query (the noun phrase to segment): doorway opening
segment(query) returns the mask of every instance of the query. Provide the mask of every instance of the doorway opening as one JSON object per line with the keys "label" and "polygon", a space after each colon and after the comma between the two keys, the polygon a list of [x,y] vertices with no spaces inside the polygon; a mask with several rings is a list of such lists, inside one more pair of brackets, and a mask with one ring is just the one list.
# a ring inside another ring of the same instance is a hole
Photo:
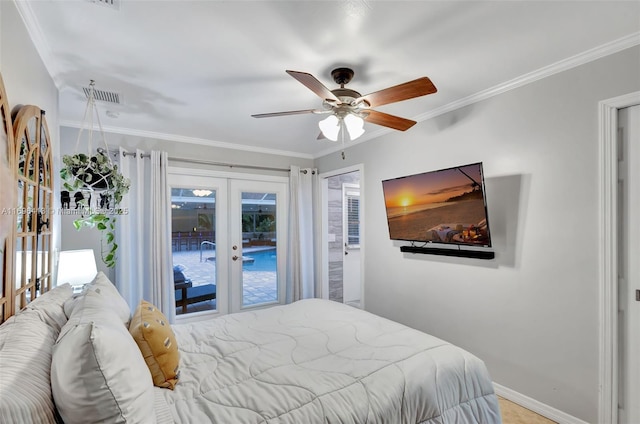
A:
{"label": "doorway opening", "polygon": [[620,307],[623,300],[620,294],[619,274],[621,270],[620,220],[624,218],[621,214],[620,199],[621,193],[619,180],[621,144],[618,127],[619,121],[618,110],[640,104],[640,92],[634,92],[623,96],[601,101],[599,105],[599,122],[600,190],[599,194],[600,214],[599,236],[601,241],[599,282],[600,305],[599,312],[600,317],[599,352],[600,377],[599,422],[618,423],[622,419],[629,418],[629,411],[623,411],[626,397],[622,390],[624,383],[619,374],[627,372],[620,360],[623,340],[624,324],[620,322]]}
{"label": "doorway opening", "polygon": [[640,395],[640,364],[637,360],[640,350],[640,269],[637,258],[640,253],[640,226],[636,218],[640,212],[640,171],[640,104],[618,110],[619,137],[618,150],[618,208],[619,212],[618,233],[618,249],[619,253],[618,270],[618,325],[619,329],[618,372],[618,423],[640,422],[640,406],[636,400]]}
{"label": "doorway opening", "polygon": [[361,183],[362,173],[359,168],[340,171],[322,177],[323,195],[323,270],[323,298],[363,308],[362,262],[363,258],[363,199],[361,193]]}

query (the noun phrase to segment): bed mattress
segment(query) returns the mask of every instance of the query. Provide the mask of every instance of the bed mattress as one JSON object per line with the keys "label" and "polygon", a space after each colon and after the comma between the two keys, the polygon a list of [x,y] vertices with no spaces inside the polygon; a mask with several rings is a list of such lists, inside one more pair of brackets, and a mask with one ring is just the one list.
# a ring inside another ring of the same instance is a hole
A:
{"label": "bed mattress", "polygon": [[440,339],[358,309],[338,303],[319,299],[309,299],[273,308],[228,315],[200,322],[173,325],[181,356],[180,380],[174,391],[156,388],[158,413],[178,423],[222,423],[226,424],[289,423],[293,424],[334,423],[427,423],[431,424],[500,423],[499,407],[487,369],[482,361],[468,352]]}

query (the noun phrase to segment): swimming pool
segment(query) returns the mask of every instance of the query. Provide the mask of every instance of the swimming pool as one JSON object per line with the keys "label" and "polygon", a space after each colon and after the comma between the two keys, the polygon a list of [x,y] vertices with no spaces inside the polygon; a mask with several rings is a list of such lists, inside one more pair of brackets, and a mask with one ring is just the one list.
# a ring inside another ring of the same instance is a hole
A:
{"label": "swimming pool", "polygon": [[255,260],[252,262],[243,262],[243,271],[270,271],[275,272],[277,269],[277,261],[276,248],[270,249],[243,253],[244,257],[252,258]]}

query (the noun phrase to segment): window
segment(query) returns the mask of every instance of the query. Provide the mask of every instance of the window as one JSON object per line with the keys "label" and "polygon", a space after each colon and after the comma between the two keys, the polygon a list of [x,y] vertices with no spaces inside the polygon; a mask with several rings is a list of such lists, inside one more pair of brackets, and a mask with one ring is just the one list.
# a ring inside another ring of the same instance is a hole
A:
{"label": "window", "polygon": [[343,187],[344,198],[343,207],[344,211],[343,215],[344,225],[344,241],[346,249],[358,249],[360,246],[360,191],[358,185],[350,184],[344,184]]}

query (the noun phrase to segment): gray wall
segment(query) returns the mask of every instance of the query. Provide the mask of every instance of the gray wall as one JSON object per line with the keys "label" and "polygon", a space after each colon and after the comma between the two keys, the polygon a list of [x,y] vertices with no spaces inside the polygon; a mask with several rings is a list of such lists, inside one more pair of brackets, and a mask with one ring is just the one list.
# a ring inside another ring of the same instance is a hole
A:
{"label": "gray wall", "polygon": [[[275,175],[289,175],[279,171],[263,171],[250,169],[203,165],[172,161],[171,158],[186,158],[223,163],[228,163],[288,169],[293,164],[304,168],[312,166],[313,161],[309,159],[236,150],[198,144],[192,144],[167,140],[160,140],[136,136],[109,133],[105,133],[106,142],[110,150],[117,151],[118,145],[129,151],[133,151],[137,148],[145,151],[156,150],[166,151],[169,155],[170,165],[178,167],[195,168],[241,173],[254,173],[258,175],[270,174]],[[97,229],[84,228],[78,232],[73,226],[74,217],[70,215],[62,216],[61,224],[62,232],[62,250],[70,250],[88,248],[93,249],[96,257],[98,269],[103,271],[115,283],[115,270],[107,268],[100,259],[101,239],[101,234]],[[60,127],[61,155],[74,153],[78,142],[78,128]],[[85,128],[81,136],[79,151],[88,152],[88,132]],[[93,149],[105,146],[99,134],[93,133],[92,143]],[[98,104],[98,111],[104,114],[104,109]]]}
{"label": "gray wall", "polygon": [[[30,38],[14,3],[6,1],[0,1],[0,69],[7,94],[9,105],[12,110],[19,105],[35,105],[46,112],[46,119],[50,134],[54,165],[58,163],[59,159],[58,91]],[[53,236],[54,254],[60,250],[60,215],[54,212],[53,219],[54,231]],[[55,174],[54,188],[59,187],[59,177]],[[54,198],[54,208],[56,212],[60,206],[58,200]],[[54,255],[54,265],[58,256]]]}
{"label": "gray wall", "polygon": [[[321,173],[363,162],[365,171],[361,183],[365,204],[365,287],[366,309],[445,339],[469,350],[484,359],[495,382],[588,422],[598,422],[598,224],[598,101],[640,90],[640,47],[634,47],[419,124],[405,133],[395,133],[351,147],[342,161],[338,152],[316,160],[316,165]],[[484,161],[489,218],[497,259],[490,261],[400,253],[399,243],[389,240],[381,180],[468,163]]]}

